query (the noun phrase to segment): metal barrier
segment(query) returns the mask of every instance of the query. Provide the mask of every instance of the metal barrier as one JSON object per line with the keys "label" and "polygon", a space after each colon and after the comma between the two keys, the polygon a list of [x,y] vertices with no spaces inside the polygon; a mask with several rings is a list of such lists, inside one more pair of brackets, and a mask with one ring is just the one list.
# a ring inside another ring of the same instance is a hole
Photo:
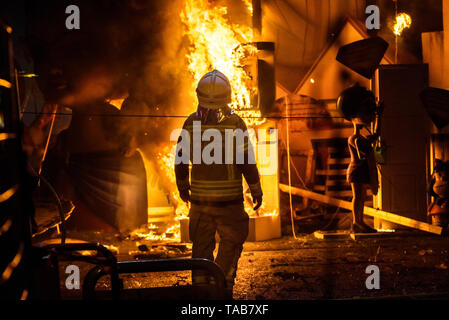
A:
{"label": "metal barrier", "polygon": [[[215,296],[217,299],[221,299],[225,298],[226,283],[224,274],[220,267],[215,263],[206,259],[166,259],[162,260],[123,261],[117,263],[117,271],[119,274],[128,273],[164,272],[171,271],[203,270],[209,273],[215,280]],[[89,300],[96,299],[95,287],[99,279],[103,276],[108,274],[102,266],[97,266],[90,270],[84,279],[83,286],[83,298]],[[175,286],[173,290],[177,289]]]}

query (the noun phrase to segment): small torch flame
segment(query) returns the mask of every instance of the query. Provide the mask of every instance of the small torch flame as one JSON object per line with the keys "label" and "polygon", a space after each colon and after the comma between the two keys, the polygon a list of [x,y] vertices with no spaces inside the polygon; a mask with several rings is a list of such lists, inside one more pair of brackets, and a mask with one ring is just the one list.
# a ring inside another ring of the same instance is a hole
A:
{"label": "small torch flame", "polygon": [[[257,93],[257,89],[251,81],[248,72],[245,68],[245,60],[257,53],[257,49],[249,43],[254,42],[253,29],[248,26],[235,24],[229,21],[227,7],[207,0],[186,0],[184,9],[179,16],[184,25],[184,35],[190,43],[187,49],[187,66],[192,78],[190,92],[194,95],[196,84],[204,74],[215,69],[220,70],[229,78],[232,88],[232,101],[231,106],[238,115],[244,117],[246,124],[250,128],[265,122],[259,110],[255,110],[251,102],[253,96]],[[166,181],[171,185],[170,197],[176,207],[175,216],[175,223],[167,229],[165,233],[159,236],[152,230],[139,233],[139,236],[154,240],[168,240],[168,234],[173,235],[175,239],[180,239],[179,226],[179,220],[188,218],[189,206],[181,200],[176,187],[176,180],[174,170],[174,146],[168,145],[159,150],[157,157],[157,164]],[[246,201],[245,208],[252,216],[278,215],[276,211],[269,212],[263,205],[256,213],[252,208],[252,201]],[[249,14],[252,14],[252,0],[242,0]]]}
{"label": "small torch flame", "polygon": [[412,21],[411,16],[405,13],[401,13],[396,16],[396,21],[394,25],[394,34],[398,36],[400,36],[405,28],[409,28],[411,25]]}

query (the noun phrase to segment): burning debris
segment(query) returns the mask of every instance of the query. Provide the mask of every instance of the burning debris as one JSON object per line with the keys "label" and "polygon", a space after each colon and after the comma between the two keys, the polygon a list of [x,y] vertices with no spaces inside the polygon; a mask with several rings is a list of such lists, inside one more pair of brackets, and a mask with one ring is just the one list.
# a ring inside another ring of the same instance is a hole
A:
{"label": "burning debris", "polygon": [[[257,59],[255,55],[257,51],[256,47],[253,43],[254,39],[253,29],[248,25],[232,23],[229,19],[227,7],[218,3],[203,0],[199,1],[187,0],[180,14],[183,25],[183,33],[189,42],[186,55],[191,87],[186,89],[185,94],[190,95],[194,92],[196,84],[203,75],[212,69],[218,69],[224,72],[229,78],[232,88],[232,100],[231,107],[238,114],[243,117],[248,127],[252,128],[267,121],[261,116],[260,110],[255,107],[255,100],[258,96],[256,81],[252,78],[251,59]],[[157,170],[163,186],[167,189],[169,201],[175,208],[175,216],[167,219],[172,221],[170,227],[164,232],[156,234],[154,229],[135,231],[139,236],[151,239],[161,239],[165,240],[173,238],[180,239],[180,225],[179,220],[188,218],[189,206],[181,199],[177,190],[174,171],[175,145],[161,145],[156,153]],[[267,210],[265,203],[257,211],[253,210],[252,200],[245,194],[245,209],[251,217],[279,214],[274,210]],[[248,17],[252,12],[252,6],[250,1],[245,1]]]}
{"label": "burning debris", "polygon": [[165,259],[176,258],[187,257],[191,255],[191,246],[190,248],[185,244],[158,244],[148,245],[136,243],[138,250],[131,250],[127,253],[136,260],[153,259]]}
{"label": "burning debris", "polygon": [[129,238],[134,241],[139,240],[146,240],[167,241],[179,241],[180,238],[179,227],[177,224],[172,225],[168,227],[159,227],[155,225],[151,224],[149,226],[135,230],[129,234]]}

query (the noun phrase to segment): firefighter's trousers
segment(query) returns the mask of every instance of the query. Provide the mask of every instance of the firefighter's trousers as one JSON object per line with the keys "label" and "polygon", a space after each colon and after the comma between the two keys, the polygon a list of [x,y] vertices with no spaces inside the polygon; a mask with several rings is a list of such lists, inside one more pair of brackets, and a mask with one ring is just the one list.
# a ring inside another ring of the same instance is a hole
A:
{"label": "firefighter's trousers", "polygon": [[[214,261],[221,267],[225,274],[228,289],[232,290],[236,273],[238,262],[243,248],[243,244],[248,236],[249,218],[245,211],[243,204],[220,206],[221,207],[198,205],[192,204],[190,211],[189,235],[192,242],[192,258],[204,258]],[[192,276],[193,284],[200,284],[205,281],[208,281],[206,276],[201,271],[193,271]],[[219,236],[219,245],[217,254],[215,260],[213,254],[216,243],[215,236],[217,232]]]}

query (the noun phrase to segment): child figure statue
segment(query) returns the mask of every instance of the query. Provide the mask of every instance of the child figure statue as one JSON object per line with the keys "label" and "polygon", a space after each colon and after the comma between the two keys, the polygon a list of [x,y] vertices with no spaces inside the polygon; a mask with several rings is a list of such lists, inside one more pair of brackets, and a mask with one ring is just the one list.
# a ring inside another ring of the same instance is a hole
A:
{"label": "child figure statue", "polygon": [[[352,201],[353,209],[353,220],[351,230],[352,233],[374,233],[378,231],[366,225],[363,220],[364,203],[366,198],[366,192],[369,187],[374,195],[377,195],[378,189],[378,180],[376,163],[372,145],[379,137],[379,112],[381,108],[377,106],[374,94],[370,91],[363,87],[356,85],[343,91],[337,101],[337,106],[343,114],[345,118],[353,123],[354,129],[354,134],[348,138],[348,145],[351,157],[351,161],[347,169],[347,180],[351,185],[353,197]],[[374,134],[371,133],[370,128],[371,124],[374,124]]]}

